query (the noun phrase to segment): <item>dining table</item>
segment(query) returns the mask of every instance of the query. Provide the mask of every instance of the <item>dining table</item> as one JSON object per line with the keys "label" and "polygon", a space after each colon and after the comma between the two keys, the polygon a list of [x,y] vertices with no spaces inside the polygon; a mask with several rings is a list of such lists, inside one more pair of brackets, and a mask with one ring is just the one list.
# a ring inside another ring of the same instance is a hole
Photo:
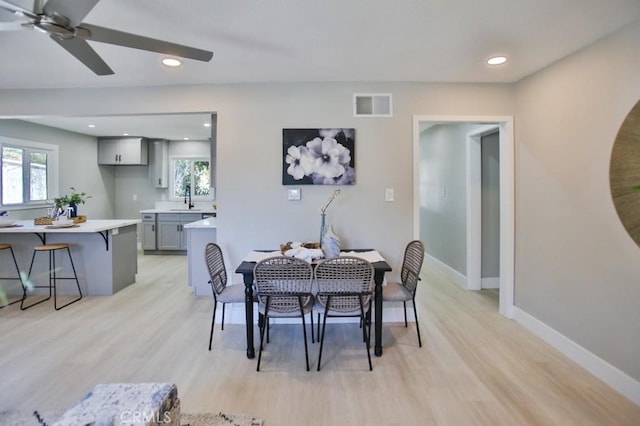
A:
{"label": "dining table", "polygon": [[[235,272],[242,275],[245,288],[245,315],[246,339],[247,343],[246,356],[251,359],[255,357],[254,338],[254,303],[255,301],[253,289],[254,279],[254,268],[257,262],[267,257],[281,255],[280,251],[268,250],[254,250],[248,254],[236,268]],[[383,352],[382,345],[382,323],[383,319],[382,298],[382,288],[386,271],[387,272],[393,271],[391,267],[376,249],[350,249],[348,250],[341,250],[340,255],[358,256],[370,261],[374,269],[374,280],[375,284],[374,297],[374,333],[375,339],[374,350],[375,356],[381,356]]]}

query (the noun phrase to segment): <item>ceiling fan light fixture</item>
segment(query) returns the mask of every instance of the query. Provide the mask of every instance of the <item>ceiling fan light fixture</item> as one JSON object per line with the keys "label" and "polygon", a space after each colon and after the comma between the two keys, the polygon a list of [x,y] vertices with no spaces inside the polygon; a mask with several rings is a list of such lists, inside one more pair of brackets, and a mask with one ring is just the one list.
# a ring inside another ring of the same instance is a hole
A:
{"label": "ceiling fan light fixture", "polygon": [[163,57],[162,62],[165,66],[172,67],[178,67],[182,65],[182,62],[179,60],[175,58],[164,58]]}
{"label": "ceiling fan light fixture", "polygon": [[501,65],[507,62],[507,57],[505,56],[493,56],[488,59],[487,62],[488,65]]}

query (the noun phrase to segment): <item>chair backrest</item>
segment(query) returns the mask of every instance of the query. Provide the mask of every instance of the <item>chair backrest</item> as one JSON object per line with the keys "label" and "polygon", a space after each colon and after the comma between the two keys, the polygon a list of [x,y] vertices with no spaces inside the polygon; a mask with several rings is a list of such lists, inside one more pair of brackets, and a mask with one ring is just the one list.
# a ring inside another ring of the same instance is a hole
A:
{"label": "chair backrest", "polygon": [[318,293],[317,298],[322,305],[327,306],[327,300],[331,297],[329,309],[338,312],[350,312],[360,309],[360,299],[365,309],[371,301],[374,283],[373,279],[374,269],[371,263],[364,259],[352,256],[341,256],[319,262],[314,271],[318,286]]}
{"label": "chair backrest", "polygon": [[416,290],[419,279],[419,275],[421,270],[425,254],[424,245],[420,240],[415,240],[410,242],[409,242],[405,249],[404,257],[401,272],[401,282],[403,286],[413,293]]}
{"label": "chair backrest", "polygon": [[313,270],[311,264],[302,259],[284,256],[275,256],[259,261],[254,268],[254,276],[258,301],[265,306],[269,298],[269,311],[283,313],[287,313],[299,311],[300,307],[298,296],[302,297],[301,301],[303,306],[307,305],[312,297],[311,293],[313,274]]}
{"label": "chair backrest", "polygon": [[215,293],[219,294],[223,291],[227,284],[227,276],[222,251],[218,245],[214,243],[208,243],[205,248],[205,258],[210,278],[210,282]]}

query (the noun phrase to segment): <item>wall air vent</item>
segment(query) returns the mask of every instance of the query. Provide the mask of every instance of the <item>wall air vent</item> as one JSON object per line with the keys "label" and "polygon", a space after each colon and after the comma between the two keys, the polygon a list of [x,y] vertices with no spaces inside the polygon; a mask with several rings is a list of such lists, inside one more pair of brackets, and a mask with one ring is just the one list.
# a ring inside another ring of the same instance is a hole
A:
{"label": "wall air vent", "polygon": [[353,99],[354,117],[392,117],[392,94],[354,94]]}

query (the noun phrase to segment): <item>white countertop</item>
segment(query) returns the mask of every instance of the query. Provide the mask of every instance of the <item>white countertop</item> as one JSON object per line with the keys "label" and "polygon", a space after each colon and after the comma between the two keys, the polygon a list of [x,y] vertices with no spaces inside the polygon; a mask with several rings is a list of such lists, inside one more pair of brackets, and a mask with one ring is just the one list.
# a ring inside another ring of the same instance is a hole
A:
{"label": "white countertop", "polygon": [[28,220],[16,221],[17,226],[7,227],[0,227],[0,233],[92,233],[101,232],[141,223],[140,219],[127,219],[121,220],[116,219],[112,220],[88,220],[85,222],[77,224],[72,227],[64,228],[52,228],[47,225],[35,225],[33,220]]}
{"label": "white countertop", "polygon": [[188,229],[213,229],[217,228],[216,219],[214,218],[208,218],[204,219],[187,224],[183,225],[183,228]]}
{"label": "white countertop", "polygon": [[201,209],[195,208],[191,209],[183,208],[185,209],[179,208],[155,208],[153,209],[147,209],[139,211],[141,214],[148,213],[154,214],[161,213],[184,213],[205,214],[209,214],[216,213],[216,211],[211,209]]}

